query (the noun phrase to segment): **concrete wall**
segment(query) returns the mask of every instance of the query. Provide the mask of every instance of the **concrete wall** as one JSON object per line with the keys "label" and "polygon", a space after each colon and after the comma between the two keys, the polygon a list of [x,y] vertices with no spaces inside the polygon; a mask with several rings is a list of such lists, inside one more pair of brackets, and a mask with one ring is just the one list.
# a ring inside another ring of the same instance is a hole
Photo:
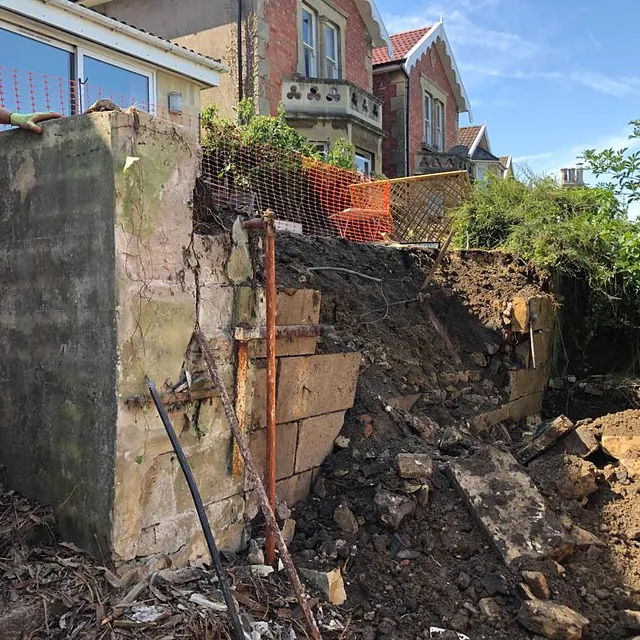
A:
{"label": "concrete wall", "polygon": [[[42,137],[16,130],[1,134],[0,273],[4,287],[0,301],[0,372],[3,385],[0,408],[0,461],[6,465],[8,485],[59,510],[62,535],[98,556],[121,562],[157,553],[169,555],[177,566],[208,554],[186,484],[155,408],[146,403],[145,375],[149,375],[163,392],[173,390],[189,378],[193,388],[205,392],[204,399],[166,405],[196,479],[219,546],[233,551],[243,544],[246,488],[243,474],[233,475],[230,466],[233,446],[229,425],[191,337],[196,315],[216,358],[229,393],[236,391],[234,327],[241,321],[252,326],[265,325],[264,291],[256,286],[246,233],[237,219],[231,234],[203,238],[192,234],[192,196],[201,161],[194,133],[148,115],[107,112],[47,122]],[[347,408],[353,404],[360,354],[315,355],[316,338],[279,341],[278,411],[281,439],[278,494],[290,504],[306,494],[315,471],[332,447]],[[264,342],[250,343],[247,417],[256,427],[251,446],[261,460],[264,443]],[[280,292],[276,320],[280,325],[318,323],[320,299],[317,291]],[[198,272],[200,306],[197,311],[194,270]]]}
{"label": "concrete wall", "polygon": [[99,114],[49,123],[41,136],[16,130],[0,133],[0,357],[0,377],[3,389],[0,399],[0,460],[7,468],[7,485],[58,510],[62,534],[86,548],[108,548],[114,487],[113,478],[116,420],[116,310],[114,280],[114,235],[113,214],[116,196],[111,150],[111,128],[109,118]]}

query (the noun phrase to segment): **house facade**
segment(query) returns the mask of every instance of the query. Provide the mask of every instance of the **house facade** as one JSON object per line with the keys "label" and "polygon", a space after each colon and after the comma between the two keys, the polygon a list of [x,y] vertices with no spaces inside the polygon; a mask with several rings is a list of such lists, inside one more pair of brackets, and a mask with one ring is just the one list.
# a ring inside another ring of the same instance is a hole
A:
{"label": "house facade", "polygon": [[103,15],[69,0],[4,0],[0,5],[0,53],[4,66],[0,68],[0,79],[4,88],[0,93],[0,105],[12,111],[58,111],[66,115],[83,112],[99,98],[108,98],[124,108],[134,104],[143,110],[198,127],[201,90],[220,85],[220,78],[228,69],[221,63]]}
{"label": "house facade", "polygon": [[383,129],[387,135],[383,143],[383,172],[390,177],[397,177],[456,169],[466,169],[468,164],[465,158],[448,151],[458,143],[459,113],[471,113],[471,107],[442,22],[432,26],[396,34],[391,36],[392,49],[374,48],[373,59],[374,93],[381,100],[383,107]]}
{"label": "house facade", "polygon": [[504,179],[513,175],[511,156],[496,156],[492,153],[486,124],[460,128],[459,137],[460,152],[465,153],[471,162],[470,178],[482,182],[490,173]]}
{"label": "house facade", "polygon": [[222,115],[231,115],[239,97],[252,97],[259,114],[275,114],[279,104],[283,105],[289,122],[312,142],[323,148],[342,137],[351,141],[356,149],[356,165],[365,172],[380,171],[383,135],[383,104],[373,93],[373,48],[390,50],[391,42],[373,0],[243,0],[234,6],[202,0],[177,3],[171,0],[84,0],[101,12],[127,22],[135,23],[152,32],[205,55],[220,59],[232,69],[230,75],[223,79],[219,88],[205,93],[203,101],[216,103]]}

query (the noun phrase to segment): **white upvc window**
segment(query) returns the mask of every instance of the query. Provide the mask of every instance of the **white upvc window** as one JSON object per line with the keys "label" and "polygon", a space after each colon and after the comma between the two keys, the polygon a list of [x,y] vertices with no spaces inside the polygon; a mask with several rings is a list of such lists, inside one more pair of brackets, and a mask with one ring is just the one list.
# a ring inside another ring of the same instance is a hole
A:
{"label": "white upvc window", "polygon": [[339,62],[339,41],[340,43],[339,31],[337,27],[329,23],[327,23],[324,30],[325,36],[324,42],[325,50],[325,77],[331,79],[337,79],[340,77]]}
{"label": "white upvc window", "polygon": [[13,92],[4,91],[2,106],[13,111],[59,111],[66,115],[82,112],[98,99],[106,97],[123,108],[136,104],[144,111],[156,113],[155,97],[156,93],[155,72],[151,69],[116,53],[89,44],[74,36],[58,33],[52,38],[49,29],[43,28],[42,33],[0,20],[0,60],[16,59],[21,61],[21,67],[12,79]]}
{"label": "white upvc window", "polygon": [[424,100],[424,141],[426,145],[431,146],[433,145],[433,99],[429,93],[425,93]]}
{"label": "white upvc window", "polygon": [[444,137],[445,127],[445,122],[444,105],[439,101],[435,101],[435,147],[440,151],[445,151],[445,141]]}
{"label": "white upvc window", "polygon": [[373,155],[368,152],[360,150],[356,150],[355,157],[355,166],[357,171],[363,174],[368,176],[372,174],[374,168],[373,163]]}
{"label": "white upvc window", "polygon": [[315,13],[310,9],[303,5],[302,12],[302,42],[304,61],[304,73],[306,77],[317,77],[317,18]]}
{"label": "white upvc window", "polygon": [[104,98],[111,100],[119,106],[125,108],[134,105],[150,113],[156,113],[155,96],[155,76],[153,72],[137,65],[107,56],[92,50],[79,48],[77,58],[78,76],[82,81],[82,96],[84,110],[97,100]]}

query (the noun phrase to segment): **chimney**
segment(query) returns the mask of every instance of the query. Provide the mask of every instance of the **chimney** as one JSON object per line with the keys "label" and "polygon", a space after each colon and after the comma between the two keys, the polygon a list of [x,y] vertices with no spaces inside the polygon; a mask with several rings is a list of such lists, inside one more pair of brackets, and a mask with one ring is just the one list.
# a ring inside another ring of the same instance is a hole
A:
{"label": "chimney", "polygon": [[583,171],[583,166],[580,162],[576,167],[570,168],[561,168],[561,188],[571,188],[580,186],[584,186]]}

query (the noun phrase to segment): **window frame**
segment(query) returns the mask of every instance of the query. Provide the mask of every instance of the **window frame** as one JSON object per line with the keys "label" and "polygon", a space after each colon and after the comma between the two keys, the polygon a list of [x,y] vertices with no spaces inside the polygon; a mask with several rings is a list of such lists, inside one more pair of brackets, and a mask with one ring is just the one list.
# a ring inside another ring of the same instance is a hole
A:
{"label": "window frame", "polygon": [[[313,78],[318,76],[318,33],[317,29],[318,21],[318,16],[314,9],[306,4],[302,4],[301,19],[300,29],[301,27],[300,37],[302,48],[303,67],[306,77]],[[304,33],[304,29],[305,13],[311,17],[310,32],[312,44],[305,42]],[[307,52],[310,52],[311,60],[313,63],[313,74],[310,69],[308,74],[306,67],[307,57]]]}
{"label": "window frame", "polygon": [[[375,170],[375,158],[374,154],[368,151],[361,149],[356,149],[354,156],[354,166],[356,166],[356,171],[362,174],[367,176],[371,176]],[[368,165],[368,170],[362,171],[358,168],[357,163],[357,158],[361,158],[364,161],[365,167]]]}
{"label": "window frame", "polygon": [[425,144],[431,148],[433,145],[433,136],[434,132],[433,121],[433,111],[434,101],[433,97],[429,92],[425,91],[424,93],[423,106],[423,118],[424,134],[423,139]]}
{"label": "window frame", "polygon": [[[324,53],[323,57],[324,61],[324,75],[326,79],[338,80],[341,76],[340,61],[341,56],[340,49],[340,44],[341,36],[339,27],[330,21],[324,21],[324,37],[323,41],[324,45]],[[331,31],[333,44],[335,59],[330,58],[328,54],[328,45],[327,33]],[[331,75],[329,71],[329,64],[333,65],[335,71],[335,75]]]}
{"label": "window frame", "polygon": [[[121,55],[110,49],[93,45],[72,34],[61,34],[49,26],[36,24],[18,19],[14,22],[12,16],[11,21],[1,14],[0,19],[0,28],[71,53],[71,63],[70,74],[71,84],[76,83],[81,84],[79,80],[84,79],[84,56],[87,55],[97,60],[147,77],[149,81],[148,103],[149,113],[157,116],[157,92],[156,69],[146,65],[133,58]],[[81,113],[89,107],[85,90],[81,89],[78,93],[77,104],[72,101],[71,110],[73,114]],[[64,40],[60,39],[63,35]]]}
{"label": "window frame", "polygon": [[[148,101],[143,110],[147,111],[153,115],[157,115],[157,109],[156,100],[157,96],[156,85],[156,75],[154,70],[134,63],[130,65],[129,61],[115,56],[106,55],[98,51],[91,47],[76,46],[76,58],[77,78],[85,79],[84,68],[84,58],[89,57],[105,63],[139,75],[145,76],[148,80]],[[85,88],[83,84],[80,92],[83,110],[89,107],[88,100],[88,95]]]}
{"label": "window frame", "polygon": [[434,100],[435,107],[434,130],[434,143],[437,150],[441,151],[445,151],[445,113],[444,104],[438,100]]}

